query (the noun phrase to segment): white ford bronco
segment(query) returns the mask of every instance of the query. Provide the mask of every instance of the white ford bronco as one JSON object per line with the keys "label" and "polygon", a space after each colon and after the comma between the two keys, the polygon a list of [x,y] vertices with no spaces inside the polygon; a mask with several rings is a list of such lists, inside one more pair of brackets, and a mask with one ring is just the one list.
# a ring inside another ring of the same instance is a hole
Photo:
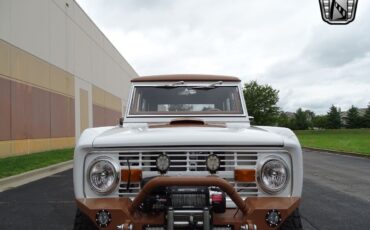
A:
{"label": "white ford bronco", "polygon": [[297,138],[291,130],[284,128],[251,126],[244,100],[241,82],[238,78],[226,76],[200,75],[164,75],[143,77],[133,79],[126,113],[117,126],[86,129],[82,134],[75,149],[74,160],[74,188],[77,207],[74,229],[124,229],[157,230],[164,229],[265,230],[280,229],[284,230],[303,229],[298,210],[302,189],[303,172],[301,147]]}

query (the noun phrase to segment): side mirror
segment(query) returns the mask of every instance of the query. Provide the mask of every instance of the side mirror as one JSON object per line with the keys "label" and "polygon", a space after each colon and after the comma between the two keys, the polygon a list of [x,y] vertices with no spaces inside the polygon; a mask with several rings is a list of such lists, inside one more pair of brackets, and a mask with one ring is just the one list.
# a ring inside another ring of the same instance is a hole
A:
{"label": "side mirror", "polygon": [[254,121],[254,116],[248,116],[250,122]]}

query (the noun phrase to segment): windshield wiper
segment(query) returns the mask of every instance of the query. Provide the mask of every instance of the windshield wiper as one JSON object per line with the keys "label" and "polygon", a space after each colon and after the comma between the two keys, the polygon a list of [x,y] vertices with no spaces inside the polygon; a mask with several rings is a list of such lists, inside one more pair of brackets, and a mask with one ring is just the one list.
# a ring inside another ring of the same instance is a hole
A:
{"label": "windshield wiper", "polygon": [[215,82],[208,85],[202,86],[195,86],[191,88],[193,89],[212,89],[216,88],[217,85],[222,85],[223,83],[223,81],[217,81],[219,82]]}
{"label": "windshield wiper", "polygon": [[170,84],[158,86],[155,87],[157,88],[176,88],[180,86],[178,85],[182,85],[186,82],[182,81],[177,81],[179,82],[175,82]]}

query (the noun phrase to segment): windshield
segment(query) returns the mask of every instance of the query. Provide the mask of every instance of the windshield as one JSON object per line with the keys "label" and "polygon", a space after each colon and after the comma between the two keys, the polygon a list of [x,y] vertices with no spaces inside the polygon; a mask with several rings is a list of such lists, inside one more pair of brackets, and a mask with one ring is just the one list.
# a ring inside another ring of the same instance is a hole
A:
{"label": "windshield", "polygon": [[191,114],[243,114],[238,87],[234,86],[204,87],[189,86],[169,87],[141,86],[134,87],[135,88],[130,110],[130,115],[168,115]]}

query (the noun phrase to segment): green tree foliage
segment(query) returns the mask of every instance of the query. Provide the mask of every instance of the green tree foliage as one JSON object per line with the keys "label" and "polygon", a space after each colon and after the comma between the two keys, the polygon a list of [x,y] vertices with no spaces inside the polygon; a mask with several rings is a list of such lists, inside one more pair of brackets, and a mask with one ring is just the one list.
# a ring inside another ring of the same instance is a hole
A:
{"label": "green tree foliage", "polygon": [[346,128],[352,128],[350,129],[360,128],[361,126],[361,118],[359,114],[358,108],[352,105],[352,107],[348,110],[346,120]]}
{"label": "green tree foliage", "polygon": [[277,119],[279,114],[279,109],[276,105],[279,99],[278,95],[279,91],[274,89],[269,85],[259,85],[256,80],[249,83],[245,84],[243,91],[249,115],[254,117],[253,124],[258,125],[274,125],[277,123]]}
{"label": "green tree foliage", "polygon": [[300,107],[296,112],[295,115],[295,119],[296,129],[300,130],[304,130],[308,129],[308,124],[306,114]]}
{"label": "green tree foliage", "polygon": [[332,129],[337,129],[341,128],[341,118],[339,109],[333,105],[332,105],[327,115],[327,128]]}
{"label": "green tree foliage", "polygon": [[[313,128],[328,129],[338,129],[342,127],[341,116],[340,110],[336,106],[331,106],[327,115],[315,115],[313,111],[308,110],[304,111],[300,108],[294,114],[281,111],[279,114],[278,119],[277,125],[281,127],[286,127],[295,130],[301,130]],[[355,129],[360,128],[370,128],[370,103],[362,117],[359,109],[353,106],[348,110],[347,115],[344,119],[346,121],[344,125],[345,128]]]}
{"label": "green tree foliage", "polygon": [[304,111],[300,108],[296,111],[295,116],[295,126],[294,128],[298,130],[306,130],[312,127],[312,120],[314,119],[315,115],[312,111],[308,110]]}
{"label": "green tree foliage", "polygon": [[318,115],[313,118],[313,127],[318,128],[319,128],[323,129],[327,127],[327,116],[325,115]]}
{"label": "green tree foliage", "polygon": [[305,110],[306,117],[308,125],[309,128],[313,128],[313,121],[315,117],[316,116],[314,112],[309,110]]}
{"label": "green tree foliage", "polygon": [[295,129],[294,124],[294,119],[290,118],[285,112],[281,111],[279,114],[278,121],[278,126],[280,127],[284,127],[292,129]]}
{"label": "green tree foliage", "polygon": [[363,119],[363,127],[368,128],[370,128],[370,104],[369,104],[365,112]]}

